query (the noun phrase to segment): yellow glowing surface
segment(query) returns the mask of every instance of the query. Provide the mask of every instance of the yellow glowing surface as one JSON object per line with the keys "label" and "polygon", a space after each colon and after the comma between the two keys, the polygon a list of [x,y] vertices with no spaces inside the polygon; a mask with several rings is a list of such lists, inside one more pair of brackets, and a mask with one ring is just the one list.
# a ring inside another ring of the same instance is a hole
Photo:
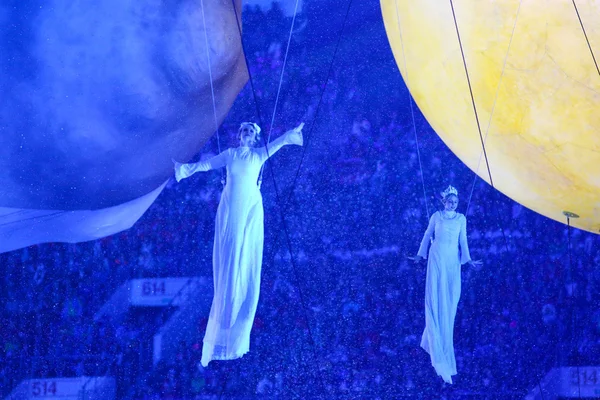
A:
{"label": "yellow glowing surface", "polygon": [[[575,212],[580,218],[571,220],[573,226],[596,233],[600,232],[600,76],[591,53],[600,64],[600,1],[575,1],[592,50],[588,46],[573,3],[562,0],[454,0],[453,4],[485,147],[495,188],[526,207],[557,221],[566,222],[563,211]],[[381,7],[388,38],[402,76],[420,109],[439,136],[464,163],[489,183],[490,179],[482,154],[482,147],[456,30],[450,0],[381,0]]]}

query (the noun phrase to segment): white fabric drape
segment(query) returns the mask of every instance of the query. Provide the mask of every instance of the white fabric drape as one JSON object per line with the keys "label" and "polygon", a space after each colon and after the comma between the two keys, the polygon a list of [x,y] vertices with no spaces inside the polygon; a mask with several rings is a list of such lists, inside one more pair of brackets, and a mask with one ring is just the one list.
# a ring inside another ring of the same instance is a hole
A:
{"label": "white fabric drape", "polygon": [[[451,375],[457,375],[453,341],[454,322],[461,291],[461,264],[470,261],[466,230],[466,217],[458,212],[453,219],[444,219],[442,212],[436,212],[431,216],[429,224],[419,248],[418,255],[424,258],[428,258],[427,267],[425,301],[425,328],[422,336],[421,347],[430,354],[431,362],[437,373],[448,383],[452,383]],[[428,254],[427,249],[432,237],[435,237]]]}
{"label": "white fabric drape", "polygon": [[241,147],[228,149],[208,161],[186,164],[175,163],[175,173],[178,181],[188,177],[197,172],[226,167],[227,171],[226,185],[221,196],[215,221],[213,261],[214,294],[204,340],[201,363],[206,367],[211,360],[229,360],[239,358],[249,351],[250,335],[259,299],[264,237],[264,219],[262,197],[257,182],[260,169],[264,162],[284,145],[295,143],[289,141],[289,132],[269,144],[268,151],[264,148]]}
{"label": "white fabric drape", "polygon": [[37,244],[51,242],[62,242],[75,243],[98,239],[109,236],[130,228],[145,212],[163,190],[167,182],[163,184],[153,191],[139,198],[116,206],[95,210],[58,210],[24,209],[4,207],[0,207],[0,253],[14,250]]}

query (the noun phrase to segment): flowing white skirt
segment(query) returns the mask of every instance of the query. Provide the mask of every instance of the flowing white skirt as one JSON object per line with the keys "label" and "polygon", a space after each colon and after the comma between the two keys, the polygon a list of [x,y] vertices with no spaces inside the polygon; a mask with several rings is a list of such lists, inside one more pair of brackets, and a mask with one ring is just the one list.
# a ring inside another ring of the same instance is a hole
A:
{"label": "flowing white skirt", "polygon": [[201,363],[206,367],[211,360],[229,360],[239,358],[249,351],[250,336],[259,298],[264,236],[264,214],[261,194],[255,184],[251,187],[237,187],[228,183],[221,198],[216,217],[213,253],[213,265],[214,295],[204,339]]}
{"label": "flowing white skirt", "polygon": [[439,244],[434,241],[429,253],[426,280],[425,305],[425,313],[426,325],[422,336],[421,347],[430,354],[431,362],[437,373],[448,383],[452,383],[451,375],[457,375],[453,341],[454,322],[461,291],[461,279],[460,275],[461,267],[457,246]]}

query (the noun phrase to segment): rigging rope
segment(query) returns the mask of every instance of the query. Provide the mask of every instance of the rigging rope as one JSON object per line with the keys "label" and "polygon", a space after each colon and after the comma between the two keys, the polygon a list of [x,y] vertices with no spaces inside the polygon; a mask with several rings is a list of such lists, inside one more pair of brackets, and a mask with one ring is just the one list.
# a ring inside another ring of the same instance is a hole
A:
{"label": "rigging rope", "polygon": [[[505,56],[501,73],[496,90],[487,127],[485,136],[483,141],[484,145],[488,136],[497,101],[501,83],[502,81],[507,63],[507,61],[515,31],[522,2],[522,0],[520,0],[515,17],[515,20],[509,41],[509,43],[506,54]],[[469,208],[474,190],[476,182],[478,177],[477,173],[479,170],[480,165],[482,156],[484,154],[483,151],[480,155],[477,167],[471,188],[466,210],[465,215],[468,215]]]}
{"label": "rigging rope", "polygon": [[[493,182],[490,166],[485,145],[485,140],[482,134],[476,104],[474,98],[466,61],[461,39],[455,11],[453,1],[449,0],[451,5],[452,13],[463,62],[466,77],[468,84],[475,118],[482,147],[482,152],[485,158],[491,186],[495,189]],[[502,235],[506,252],[509,253],[508,241],[504,230],[500,220],[499,212],[497,207],[491,207],[496,211],[496,215]],[[509,45],[505,58],[501,78],[504,73],[506,62],[512,41],[521,4],[521,1],[520,1]],[[489,129],[495,106],[500,83],[499,82],[488,126],[488,130],[486,132],[486,140]],[[536,375],[540,391],[540,395],[543,397],[540,378]],[[475,180],[478,178],[476,174],[471,193],[472,196]],[[471,196],[468,201],[471,202]]]}
{"label": "rigging rope", "polygon": [[[416,146],[418,160],[421,173],[421,181],[423,190],[425,206],[427,215],[427,223],[428,223],[430,216],[424,178],[424,176],[421,159],[419,144],[414,113],[413,106],[413,100],[412,95],[406,84],[408,94],[411,114]],[[406,62],[406,58],[403,41],[398,5],[397,0],[395,0],[396,12],[398,27],[400,38],[400,42],[402,47],[402,51],[404,63],[404,68],[406,76],[405,82],[409,81],[408,80],[408,71]]]}
{"label": "rigging rope", "polygon": [[[492,175],[485,145],[485,141],[482,134],[480,123],[471,83],[461,38],[454,7],[453,0],[449,0],[451,8],[460,49],[466,78],[468,85],[475,118],[481,143],[483,154],[486,161],[486,165],[490,181],[492,188],[496,189],[494,185]],[[502,224],[500,224],[499,212],[496,206],[492,208],[496,211],[499,224],[507,253],[509,252],[508,240],[507,239]]]}
{"label": "rigging rope", "polygon": [[600,69],[597,62],[595,57],[590,43],[585,29],[576,4],[574,0],[572,0],[572,1],[574,7],[584,35],[593,60],[597,71],[600,76]]}
{"label": "rigging rope", "polygon": [[[302,148],[302,155],[292,182],[290,191],[287,200],[279,206],[282,211],[282,219],[287,210],[287,206],[293,196],[306,154],[315,126],[316,122],[328,83],[332,74],[334,62],[336,58],[352,4],[352,0],[348,0],[347,6],[342,25],[340,29],[334,50],[324,84],[319,86],[322,87],[314,114],[307,133],[304,137],[304,144]],[[292,262],[293,267],[297,282],[296,286],[298,289],[302,307],[307,321],[307,325],[311,342],[311,347],[314,359],[318,362],[318,358],[315,351],[315,344],[309,321],[303,296],[299,282],[300,280],[296,264]],[[290,244],[289,234],[287,231],[285,224],[283,224],[283,229],[288,242]],[[322,375],[319,375],[320,385],[324,387]],[[271,258],[274,262],[275,251],[274,249]],[[290,257],[294,261],[293,254],[290,248]],[[273,237],[279,238],[279,230]]]}
{"label": "rigging rope", "polygon": [[493,180],[485,146],[485,142],[483,138],[478,114],[475,102],[471,83],[469,75],[461,39],[454,8],[453,2],[454,1],[450,0],[451,7],[456,31],[460,49],[467,82],[468,85],[475,118],[482,147],[483,154],[485,159],[491,186],[495,188],[493,182]]}
{"label": "rigging rope", "polygon": [[[282,217],[287,210],[287,205],[292,199],[303,164],[308,146],[311,142],[310,139],[312,135],[323,99],[333,70],[333,66],[337,55],[348,18],[352,3],[352,0],[348,0],[347,6],[342,26],[340,29],[336,43],[324,84],[319,86],[322,87],[314,114],[308,132],[305,136],[304,144],[300,161],[294,177],[288,197],[283,205],[280,204],[280,209],[282,209]],[[307,322],[313,355],[314,359],[318,362],[318,358],[315,352],[315,342],[311,331],[305,304],[303,298],[300,285],[300,278],[295,264],[292,263],[297,282],[296,287],[298,288],[302,307],[304,311]],[[324,387],[322,377],[319,373],[320,387]],[[284,226],[284,231],[286,235],[288,243],[290,242],[288,233]],[[274,263],[275,251],[274,249],[271,258]],[[278,240],[279,234],[279,230],[274,237]],[[290,256],[293,261],[293,255],[290,248]]]}
{"label": "rigging rope", "polygon": [[[274,121],[277,109],[278,102],[280,95],[282,83],[288,56],[293,31],[297,14],[297,10],[299,2],[299,0],[296,0],[295,3],[294,13],[291,24],[284,59],[280,76],[276,98],[268,133],[267,142],[266,140],[267,146],[270,142],[271,134],[273,129]],[[264,163],[261,167],[258,180],[258,187],[260,188],[262,184],[263,179],[264,167]],[[269,160],[266,161],[269,162]]]}
{"label": "rigging rope", "polygon": [[[270,170],[276,197],[276,201],[279,206],[281,220],[287,243],[288,250],[290,254],[290,259],[297,282],[296,287],[298,290],[301,306],[307,322],[307,330],[309,334],[310,341],[313,358],[317,365],[316,372],[323,393],[325,389],[325,385],[318,365],[319,361],[316,351],[316,345],[309,320],[306,304],[303,292],[300,285],[300,276],[296,262],[285,217],[285,204],[281,202],[280,194],[272,165],[273,164],[269,163],[269,170]],[[237,10],[235,6],[234,0],[232,0],[232,4],[234,10],[243,51],[255,104],[257,116],[262,125],[262,120],[253,80],[243,42],[240,21]],[[296,180],[304,158],[306,143],[304,144],[302,158],[292,185],[290,195],[294,191]],[[340,31],[340,37],[338,40],[338,46],[348,15],[347,11],[342,28]],[[268,147],[267,143],[265,143],[267,158],[269,158]],[[314,125],[314,118],[310,131],[311,133]],[[322,91],[319,103],[321,103],[323,95]],[[350,7],[351,1],[349,0],[348,12]]]}
{"label": "rigging rope", "polygon": [[571,213],[567,211],[563,212],[567,219],[567,240],[568,262],[569,267],[568,270],[568,285],[571,285],[572,289],[571,296],[573,299],[573,303],[571,311],[571,339],[574,343],[576,360],[576,365],[578,380],[577,378],[578,388],[578,396],[581,400],[581,379],[579,365],[579,358],[578,339],[573,332],[578,331],[575,326],[577,323],[577,315],[576,311],[577,303],[577,281],[573,282],[572,263],[571,238],[571,228],[570,219],[571,217],[578,218],[576,214]]}
{"label": "rigging rope", "polygon": [[[207,28],[205,17],[204,5],[203,0],[201,0],[201,8],[202,18],[204,29],[204,35],[206,52],[211,92],[215,129],[217,140],[218,154],[222,153],[221,152],[220,140],[219,129],[219,125],[217,117],[216,109],[216,105],[212,72],[208,39]],[[221,178],[221,182],[224,187],[226,182],[225,174],[222,168],[220,170]]]}
{"label": "rigging rope", "polygon": [[[473,94],[467,68],[466,61],[463,49],[455,13],[452,1],[450,0],[455,26],[460,47],[466,76],[468,81],[471,98],[482,146],[482,153],[485,157],[487,167],[491,185],[494,187],[490,168],[485,147],[485,142],[487,138],[489,131],[496,104],[500,86],[505,69],[509,52],[512,42],[521,4],[520,0],[509,44],[505,58],[500,78],[496,92],[488,125],[484,139],[482,135]],[[421,173],[423,190],[425,195],[426,207],[428,217],[427,201],[424,180],[424,175],[419,151],[417,131],[412,104],[413,99],[409,90],[409,99],[411,107],[411,113],[415,138],[417,145],[417,152],[419,160],[419,166]],[[408,81],[408,72],[399,15],[398,5],[396,0],[396,12],[404,62],[405,73]],[[467,215],[470,206],[475,184],[478,176],[475,172],[475,174],[468,201],[465,215]],[[502,226],[500,226],[504,240],[505,247],[507,252],[509,251],[508,242]],[[536,376],[538,385],[542,399],[544,399],[544,397],[539,376]],[[477,169],[478,171],[481,160],[481,154]]]}
{"label": "rigging rope", "polygon": [[310,142],[309,138],[312,137],[312,133],[317,119],[319,110],[332,72],[335,59],[337,54],[348,17],[351,6],[353,0],[349,0],[342,26],[340,30],[336,44],[328,70],[328,72],[320,94],[319,100],[316,107],[314,116],[308,130],[303,148],[300,162],[293,180],[291,189],[287,200],[284,204],[284,206],[290,202],[295,189],[301,168],[302,168],[308,146]]}

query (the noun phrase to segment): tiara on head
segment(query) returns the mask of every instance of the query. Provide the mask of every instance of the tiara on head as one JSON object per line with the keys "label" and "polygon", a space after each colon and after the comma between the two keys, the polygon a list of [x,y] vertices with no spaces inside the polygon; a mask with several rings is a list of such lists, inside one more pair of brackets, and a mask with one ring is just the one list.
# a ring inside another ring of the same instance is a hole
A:
{"label": "tiara on head", "polygon": [[252,122],[242,122],[240,125],[239,129],[240,129],[246,125],[249,125],[253,127],[256,132],[257,135],[259,135],[261,131],[261,129],[256,123]]}
{"label": "tiara on head", "polygon": [[450,185],[442,192],[441,193],[442,198],[444,199],[448,196],[450,195],[454,195],[458,197],[458,193],[457,189]]}

